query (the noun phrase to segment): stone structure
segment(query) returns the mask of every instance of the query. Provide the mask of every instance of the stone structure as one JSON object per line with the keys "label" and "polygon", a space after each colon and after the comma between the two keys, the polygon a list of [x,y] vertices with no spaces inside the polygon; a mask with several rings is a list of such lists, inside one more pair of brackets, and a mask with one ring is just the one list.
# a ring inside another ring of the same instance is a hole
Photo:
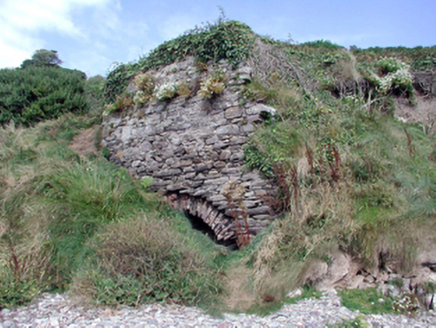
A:
{"label": "stone structure", "polygon": [[[257,124],[262,122],[264,116],[275,115],[275,110],[270,107],[244,100],[240,92],[241,85],[250,78],[251,69],[242,63],[236,70],[224,62],[209,66],[208,71],[201,72],[195,66],[192,57],[187,60],[167,66],[158,70],[148,72],[158,84],[184,83],[190,85],[193,90],[191,97],[185,98],[178,96],[164,102],[155,101],[121,114],[113,115],[107,118],[104,125],[103,142],[110,152],[110,159],[128,168],[130,173],[139,177],[149,176],[154,178],[152,188],[166,196],[170,204],[176,208],[201,219],[210,226],[219,240],[230,240],[235,238],[237,225],[225,197],[221,192],[224,185],[230,181],[235,181],[244,187],[246,191],[243,197],[243,207],[248,215],[248,229],[251,234],[255,234],[269,224],[274,217],[273,209],[265,202],[265,195],[273,196],[276,191],[274,185],[255,170],[251,170],[245,167],[244,154],[244,146]],[[225,73],[226,79],[223,93],[211,99],[202,99],[195,93],[202,80],[214,73],[217,69]],[[135,93],[135,87],[132,83],[128,89]]]}

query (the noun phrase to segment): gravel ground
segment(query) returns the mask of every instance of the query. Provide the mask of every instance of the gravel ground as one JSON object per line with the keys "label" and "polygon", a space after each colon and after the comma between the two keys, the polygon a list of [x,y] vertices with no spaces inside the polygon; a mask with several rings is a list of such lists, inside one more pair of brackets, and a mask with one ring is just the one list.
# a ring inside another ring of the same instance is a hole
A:
{"label": "gravel ground", "polygon": [[[340,298],[333,294],[325,294],[319,299],[305,299],[295,304],[283,306],[280,311],[265,317],[243,314],[224,314],[222,318],[214,318],[198,308],[170,305],[149,304],[136,308],[123,307],[118,309],[102,308],[88,308],[76,305],[71,300],[66,294],[44,294],[38,298],[29,306],[11,310],[3,309],[0,313],[0,325],[5,328],[16,327],[36,327],[40,328],[59,327],[212,327],[226,328],[245,327],[324,327],[341,321],[355,318],[359,313],[353,312],[342,306]],[[365,315],[367,322],[374,327],[436,327],[436,313],[427,312],[414,318],[390,314],[378,315]]]}

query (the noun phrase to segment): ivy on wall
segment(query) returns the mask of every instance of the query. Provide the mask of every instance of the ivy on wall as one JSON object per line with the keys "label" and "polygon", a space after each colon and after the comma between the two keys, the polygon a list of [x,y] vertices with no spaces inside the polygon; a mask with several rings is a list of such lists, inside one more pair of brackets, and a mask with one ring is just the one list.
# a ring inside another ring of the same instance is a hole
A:
{"label": "ivy on wall", "polygon": [[154,50],[146,57],[133,64],[121,64],[108,75],[106,86],[104,92],[106,102],[113,102],[126,88],[131,78],[139,72],[143,72],[173,63],[178,60],[182,60],[187,56],[194,56],[198,61],[205,62],[211,60],[218,61],[222,59],[228,60],[231,64],[236,65],[241,61],[248,57],[252,47],[254,34],[248,26],[243,23],[235,21],[226,21],[200,28],[194,29],[175,39],[165,42]]}

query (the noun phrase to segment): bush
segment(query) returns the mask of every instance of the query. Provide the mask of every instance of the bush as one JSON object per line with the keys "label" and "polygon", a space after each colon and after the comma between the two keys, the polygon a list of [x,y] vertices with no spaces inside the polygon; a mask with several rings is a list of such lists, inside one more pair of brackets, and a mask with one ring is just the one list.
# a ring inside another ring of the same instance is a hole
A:
{"label": "bush", "polygon": [[201,98],[208,99],[212,98],[222,93],[225,87],[224,78],[224,73],[220,72],[208,77],[200,83],[200,91],[199,89],[198,94]]}
{"label": "bush", "polygon": [[20,306],[26,305],[31,302],[34,297],[41,293],[41,287],[37,281],[33,280],[16,280],[15,278],[11,277],[6,274],[0,273],[1,280],[0,281],[0,310],[3,308],[12,308]]}
{"label": "bush", "polygon": [[72,112],[81,114],[87,112],[88,106],[84,92],[84,87],[86,80],[85,74],[79,71],[64,69],[57,67],[45,66],[43,67],[31,66],[24,69],[4,69],[0,70],[0,124],[5,124],[11,121],[18,124],[30,125],[46,119],[56,118],[65,113]]}
{"label": "bush", "polygon": [[171,99],[177,95],[178,87],[177,83],[166,83],[161,85],[160,85],[156,88],[155,95],[155,96],[159,101],[163,101]]}
{"label": "bush", "polygon": [[126,220],[108,225],[104,230],[97,234],[92,247],[95,253],[88,270],[80,273],[74,287],[75,293],[90,296],[100,304],[109,305],[124,304],[134,306],[146,302],[160,301],[180,303],[193,305],[215,296],[218,292],[215,272],[195,249],[188,247],[179,234],[164,220],[143,214],[136,218]]}
{"label": "bush", "polygon": [[137,74],[134,79],[135,83],[138,88],[138,90],[135,95],[132,101],[136,104],[144,104],[148,101],[149,101],[152,96],[155,89],[155,84],[153,78],[148,74]]}

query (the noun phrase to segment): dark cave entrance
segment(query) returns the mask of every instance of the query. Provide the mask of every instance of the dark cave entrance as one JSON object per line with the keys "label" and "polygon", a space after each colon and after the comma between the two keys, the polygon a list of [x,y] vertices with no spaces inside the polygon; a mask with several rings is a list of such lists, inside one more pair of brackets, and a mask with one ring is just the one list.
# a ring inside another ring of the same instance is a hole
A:
{"label": "dark cave entrance", "polygon": [[227,240],[218,240],[217,236],[210,226],[206,223],[204,222],[202,218],[197,216],[193,215],[186,211],[184,211],[184,212],[186,216],[189,220],[193,229],[197,230],[206,235],[217,244],[220,245],[225,246],[231,249],[237,249],[236,243],[235,239],[231,238]]}

